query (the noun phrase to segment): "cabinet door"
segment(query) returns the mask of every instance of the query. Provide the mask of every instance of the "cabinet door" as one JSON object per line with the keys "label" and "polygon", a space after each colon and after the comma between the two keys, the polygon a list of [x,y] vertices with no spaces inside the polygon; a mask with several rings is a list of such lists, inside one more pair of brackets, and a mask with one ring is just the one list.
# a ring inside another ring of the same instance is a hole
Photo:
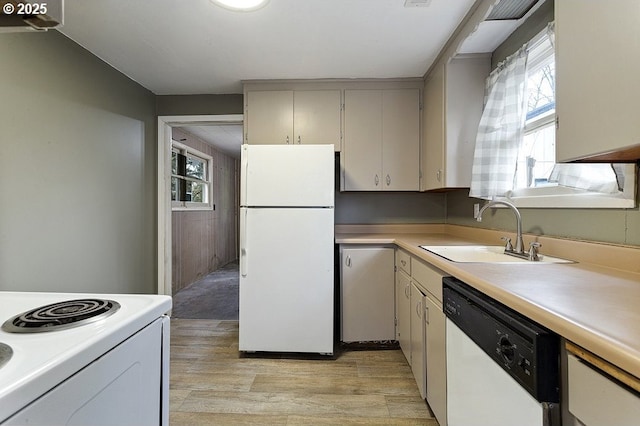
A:
{"label": "cabinet door", "polygon": [[247,122],[245,138],[246,143],[251,144],[285,144],[294,142],[293,133],[293,91],[251,91],[247,93],[246,110],[246,118]]}
{"label": "cabinet door", "polygon": [[340,120],[341,116],[340,105],[341,101],[340,90],[311,90],[307,91],[294,91],[294,142],[305,144],[334,144],[336,152],[340,150],[341,134],[341,124]]}
{"label": "cabinet door", "polygon": [[637,98],[640,91],[640,25],[640,3],[636,0],[620,0],[613,3],[597,1],[571,0],[555,1],[556,43],[556,108],[558,123],[556,138],[556,161],[561,162],[617,150],[621,148],[640,144],[640,103]]}
{"label": "cabinet door", "polygon": [[345,131],[343,153],[344,179],[344,189],[348,191],[367,190],[381,190],[382,184],[382,92],[378,90],[345,90],[345,99],[344,123]]}
{"label": "cabinet door", "polygon": [[341,250],[342,294],[341,301],[342,341],[347,342],[390,340],[395,340],[394,275],[394,248],[355,248]]}
{"label": "cabinet door", "polygon": [[446,418],[446,333],[445,326],[446,320],[440,304],[428,295],[425,298],[426,348],[426,398],[440,425],[447,425]]}
{"label": "cabinet door", "polygon": [[419,190],[419,182],[420,102],[418,89],[382,90],[382,189],[399,191],[406,190]]}
{"label": "cabinet door", "polygon": [[426,374],[425,351],[425,325],[424,316],[425,296],[417,286],[412,283],[411,290],[411,357],[411,367],[422,398],[426,398]]}
{"label": "cabinet door", "polygon": [[396,330],[396,337],[403,353],[409,364],[411,364],[411,336],[410,332],[411,316],[411,302],[410,298],[411,286],[411,282],[410,277],[404,272],[399,269],[396,273],[396,319],[397,323]]}
{"label": "cabinet door", "polygon": [[422,157],[423,173],[422,190],[446,188],[470,187],[471,173],[475,144],[479,122],[483,109],[485,80],[490,71],[490,56],[474,57],[452,59],[445,65],[440,65],[430,76],[425,85],[424,104],[424,133]]}
{"label": "cabinet door", "polygon": [[425,85],[424,100],[424,147],[422,155],[423,161],[423,189],[426,190],[438,189],[443,187],[444,172],[444,153],[445,135],[444,122],[445,118],[444,114],[445,102],[445,68],[443,64],[437,68],[427,81]]}

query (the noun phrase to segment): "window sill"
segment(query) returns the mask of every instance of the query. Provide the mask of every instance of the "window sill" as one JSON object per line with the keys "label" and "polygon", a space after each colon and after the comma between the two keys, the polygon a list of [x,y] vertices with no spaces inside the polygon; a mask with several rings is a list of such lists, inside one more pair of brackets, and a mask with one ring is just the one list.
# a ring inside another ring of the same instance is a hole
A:
{"label": "window sill", "polygon": [[635,199],[632,195],[624,193],[612,194],[606,194],[559,186],[543,187],[514,190],[508,197],[497,197],[496,199],[509,201],[519,208],[631,208],[635,208]]}
{"label": "window sill", "polygon": [[205,204],[199,205],[191,205],[175,204],[177,205],[172,205],[171,211],[201,211],[214,210],[212,205]]}

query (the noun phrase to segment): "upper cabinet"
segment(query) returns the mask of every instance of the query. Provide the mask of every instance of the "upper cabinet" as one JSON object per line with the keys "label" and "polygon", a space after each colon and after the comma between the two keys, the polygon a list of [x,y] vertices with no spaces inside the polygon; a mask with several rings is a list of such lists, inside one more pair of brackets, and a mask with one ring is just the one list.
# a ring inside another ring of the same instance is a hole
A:
{"label": "upper cabinet", "polygon": [[471,173],[476,136],[483,106],[485,80],[490,71],[490,55],[469,55],[455,58],[444,64],[437,66],[427,79],[424,92],[424,121],[423,146],[421,159],[423,174],[420,190],[434,190],[448,188],[470,187]]}
{"label": "upper cabinet", "polygon": [[252,90],[245,90],[245,143],[252,144],[334,144],[336,152],[340,150],[341,128],[341,90]]}
{"label": "upper cabinet", "polygon": [[416,88],[402,88],[400,89],[345,89],[344,126],[344,143],[342,153],[343,178],[341,182],[341,189],[347,191],[419,191],[420,107],[420,90]]}
{"label": "upper cabinet", "polygon": [[634,160],[640,158],[640,103],[637,98],[640,93],[640,28],[640,3],[636,0],[620,0],[613,2],[574,0],[555,0],[556,59],[556,111],[557,115],[556,150],[556,161],[563,162],[582,159],[619,160]]}

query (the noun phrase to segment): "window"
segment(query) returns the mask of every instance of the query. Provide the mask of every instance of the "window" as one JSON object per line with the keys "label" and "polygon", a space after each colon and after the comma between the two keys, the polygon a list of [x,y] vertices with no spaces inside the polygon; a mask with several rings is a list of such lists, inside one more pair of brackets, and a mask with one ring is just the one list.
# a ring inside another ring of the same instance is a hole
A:
{"label": "window", "polygon": [[173,142],[172,147],[171,170],[171,197],[173,210],[200,209],[212,209],[212,157],[180,143]]}
{"label": "window", "polygon": [[527,63],[525,100],[526,104],[526,114],[523,140],[518,153],[517,166],[513,190],[506,193],[504,197],[519,207],[601,208],[629,208],[635,206],[636,169],[634,164],[555,164],[555,51],[549,35],[553,32],[546,30],[529,42]]}
{"label": "window", "polygon": [[533,46],[529,50],[527,65],[527,91],[525,95],[526,107],[526,116],[524,136],[518,157],[517,171],[515,181],[515,188],[528,188],[548,185],[550,176],[555,164],[555,69],[554,50],[548,37],[544,36],[537,42],[532,42]]}

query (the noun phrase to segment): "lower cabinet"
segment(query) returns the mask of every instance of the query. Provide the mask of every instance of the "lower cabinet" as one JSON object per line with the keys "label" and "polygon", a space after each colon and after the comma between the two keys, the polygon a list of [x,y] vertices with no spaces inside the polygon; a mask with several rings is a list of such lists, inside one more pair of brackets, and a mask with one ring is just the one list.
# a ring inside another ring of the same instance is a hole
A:
{"label": "lower cabinet", "polygon": [[446,426],[446,373],[445,316],[442,310],[442,279],[445,274],[436,268],[412,256],[406,251],[385,246],[368,246],[344,244],[340,246],[341,302],[341,342],[363,342],[397,340],[412,370],[422,398],[426,400],[440,425]]}
{"label": "lower cabinet", "polygon": [[356,247],[340,246],[341,269],[341,341],[346,342],[380,341],[395,340],[394,267],[394,249],[389,247]]}
{"label": "lower cabinet", "polygon": [[446,391],[446,349],[445,316],[442,309],[442,279],[445,274],[441,271],[422,261],[410,256],[401,249],[397,249],[396,258],[396,327],[399,344],[410,365],[422,397],[426,399],[439,424],[443,426],[447,424],[446,414],[447,410]]}
{"label": "lower cabinet", "polygon": [[419,389],[422,398],[426,400],[426,380],[425,343],[425,323],[424,316],[425,296],[415,283],[411,283],[411,315],[410,319],[411,335],[411,368]]}
{"label": "lower cabinet", "polygon": [[411,277],[404,271],[397,267],[396,274],[396,338],[407,361],[411,364],[411,329],[410,325],[411,313],[411,302],[410,298],[411,286]]}
{"label": "lower cabinet", "polygon": [[[597,365],[570,353],[567,357],[568,409],[584,426],[609,425],[639,425],[640,413],[640,398],[636,390],[640,385],[636,378],[631,378],[623,372],[618,376],[626,378],[632,382],[622,383],[612,376],[616,374],[616,367],[611,367],[606,363],[594,357]],[[607,374],[599,368],[603,366],[611,368]]]}
{"label": "lower cabinet", "polygon": [[426,339],[426,398],[434,414],[438,420],[441,426],[446,425],[446,382],[447,378],[446,374],[445,325],[445,316],[442,309],[442,304],[434,298],[429,295],[425,296],[425,321],[426,325],[425,329]]}

